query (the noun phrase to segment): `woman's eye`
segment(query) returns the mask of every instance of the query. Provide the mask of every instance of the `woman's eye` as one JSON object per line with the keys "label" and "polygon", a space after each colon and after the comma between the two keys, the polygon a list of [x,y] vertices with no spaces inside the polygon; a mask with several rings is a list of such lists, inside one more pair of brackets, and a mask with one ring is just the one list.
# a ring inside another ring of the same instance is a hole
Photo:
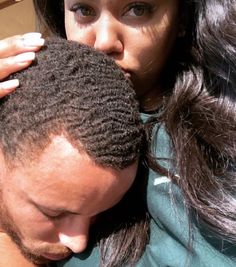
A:
{"label": "woman's eye", "polygon": [[140,17],[147,15],[151,13],[153,9],[151,5],[147,3],[131,3],[133,4],[129,5],[123,15],[125,16]]}
{"label": "woman's eye", "polygon": [[88,23],[96,17],[96,13],[94,9],[88,5],[79,3],[74,5],[70,8],[70,12],[71,11],[75,13],[76,21],[79,23]]}

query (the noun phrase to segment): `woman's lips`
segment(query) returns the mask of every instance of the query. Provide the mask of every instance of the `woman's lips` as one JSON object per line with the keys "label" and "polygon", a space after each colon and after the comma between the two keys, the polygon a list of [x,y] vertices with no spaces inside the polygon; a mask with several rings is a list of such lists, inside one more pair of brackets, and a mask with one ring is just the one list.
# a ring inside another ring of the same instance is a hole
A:
{"label": "woman's lips", "polygon": [[124,74],[127,79],[131,79],[131,72],[124,69],[122,69],[122,70]]}
{"label": "woman's lips", "polygon": [[131,75],[128,71],[127,73],[126,71],[125,76],[127,79],[131,79]]}

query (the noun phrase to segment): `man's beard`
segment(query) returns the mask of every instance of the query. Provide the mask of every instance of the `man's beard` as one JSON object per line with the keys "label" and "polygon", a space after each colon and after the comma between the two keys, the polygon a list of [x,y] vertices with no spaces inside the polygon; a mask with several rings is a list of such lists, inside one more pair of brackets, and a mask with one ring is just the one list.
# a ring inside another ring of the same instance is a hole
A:
{"label": "man's beard", "polygon": [[[46,248],[39,250],[33,249],[29,249],[23,244],[20,232],[17,228],[6,207],[5,207],[1,198],[1,191],[0,194],[0,202],[1,200],[0,209],[0,216],[1,226],[3,230],[11,239],[17,246],[24,257],[31,262],[35,264],[45,264],[50,262],[50,260],[45,258],[41,256],[41,254],[50,252],[50,248]],[[64,248],[64,255],[69,254],[70,250],[66,248]]]}
{"label": "man's beard", "polygon": [[0,214],[1,226],[4,232],[10,237],[12,241],[16,244],[20,251],[26,259],[35,264],[44,264],[49,262],[50,261],[46,259],[39,255],[38,253],[31,251],[27,248],[26,248],[22,242],[19,232],[10,216],[5,207],[2,206],[4,205],[2,202],[0,209]]}

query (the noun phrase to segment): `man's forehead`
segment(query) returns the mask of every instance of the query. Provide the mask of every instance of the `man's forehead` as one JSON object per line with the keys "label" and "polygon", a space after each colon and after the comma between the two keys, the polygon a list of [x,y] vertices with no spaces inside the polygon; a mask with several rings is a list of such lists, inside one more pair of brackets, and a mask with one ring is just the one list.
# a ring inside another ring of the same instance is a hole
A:
{"label": "man's forehead", "polygon": [[[0,158],[0,164],[4,163],[10,172],[16,169],[29,169],[30,166],[35,166],[41,163],[42,164],[46,162],[50,159],[50,163],[54,160],[61,160],[72,154],[80,154],[84,156],[87,155],[83,150],[82,145],[79,141],[73,142],[68,138],[66,134],[63,133],[59,134],[54,134],[50,135],[47,141],[43,145],[34,144],[33,142],[29,145],[27,142],[24,149],[15,157],[11,158],[8,153],[4,153],[4,150],[1,150],[2,158]],[[23,148],[25,143],[22,143]]]}
{"label": "man's forehead", "polygon": [[64,134],[60,134],[62,135],[55,135],[51,137],[51,141],[45,149],[44,153],[42,153],[42,158],[43,156],[43,155],[53,153],[55,152],[57,156],[65,157],[74,153],[74,154],[78,154],[78,150]]}

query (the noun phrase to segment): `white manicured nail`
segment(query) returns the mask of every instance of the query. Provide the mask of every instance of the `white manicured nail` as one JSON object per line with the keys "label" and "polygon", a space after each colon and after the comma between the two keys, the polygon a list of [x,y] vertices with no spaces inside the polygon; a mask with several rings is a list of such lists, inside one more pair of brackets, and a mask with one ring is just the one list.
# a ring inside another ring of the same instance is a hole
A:
{"label": "white manicured nail", "polygon": [[42,36],[42,34],[38,32],[29,32],[31,33],[27,33],[22,36],[24,38],[41,38]]}
{"label": "white manicured nail", "polygon": [[46,41],[42,38],[24,38],[23,40],[24,46],[43,46],[45,42]]}
{"label": "white manicured nail", "polygon": [[46,41],[42,38],[42,34],[40,33],[26,33],[28,34],[24,34],[22,39],[24,46],[28,47],[31,46],[35,47],[36,46],[43,46],[45,42]]}
{"label": "white manicured nail", "polygon": [[27,52],[25,53],[20,54],[16,56],[15,57],[15,62],[18,63],[22,63],[34,60],[35,58],[35,53],[33,52]]}
{"label": "white manicured nail", "polygon": [[0,83],[0,89],[3,90],[8,90],[13,89],[19,86],[19,81],[18,79],[14,79],[12,80],[11,80],[3,82]]}

